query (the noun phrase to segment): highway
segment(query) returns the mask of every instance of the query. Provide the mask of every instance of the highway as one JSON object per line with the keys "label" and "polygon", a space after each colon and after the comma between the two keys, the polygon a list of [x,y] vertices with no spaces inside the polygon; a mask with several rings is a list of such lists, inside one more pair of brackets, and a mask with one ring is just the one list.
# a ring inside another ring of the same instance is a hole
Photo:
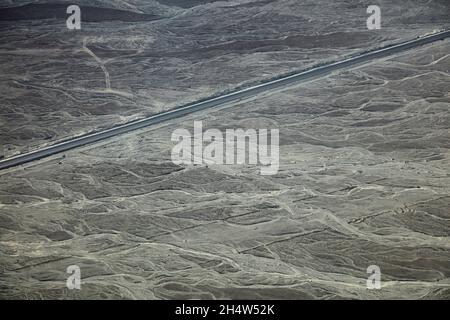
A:
{"label": "highway", "polygon": [[86,145],[91,144],[136,130],[199,111],[250,98],[267,92],[314,79],[328,75],[339,70],[364,64],[374,60],[383,58],[441,40],[450,37],[450,30],[444,31],[418,38],[405,42],[379,49],[363,53],[359,55],[339,61],[315,67],[299,73],[273,80],[254,86],[209,99],[187,105],[142,119],[117,126],[109,129],[88,134],[68,139],[50,146],[12,157],[0,160],[0,170],[17,166],[31,162]]}

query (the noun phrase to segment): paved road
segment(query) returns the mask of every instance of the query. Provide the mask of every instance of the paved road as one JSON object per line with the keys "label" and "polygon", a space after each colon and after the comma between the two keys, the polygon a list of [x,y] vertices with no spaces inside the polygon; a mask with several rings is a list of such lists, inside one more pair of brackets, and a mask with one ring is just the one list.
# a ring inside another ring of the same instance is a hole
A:
{"label": "paved road", "polygon": [[47,147],[6,159],[0,160],[0,170],[20,165],[85,145],[90,144],[152,125],[183,116],[191,113],[237,101],[255,96],[261,93],[266,92],[313,79],[327,75],[338,70],[362,64],[421,46],[450,37],[450,30],[426,36],[402,43],[384,48],[360,54],[360,55],[336,62],[313,68],[306,71],[274,80],[255,86],[199,102],[183,106],[179,108],[115,127],[107,130],[101,131],[70,139],[66,141]]}

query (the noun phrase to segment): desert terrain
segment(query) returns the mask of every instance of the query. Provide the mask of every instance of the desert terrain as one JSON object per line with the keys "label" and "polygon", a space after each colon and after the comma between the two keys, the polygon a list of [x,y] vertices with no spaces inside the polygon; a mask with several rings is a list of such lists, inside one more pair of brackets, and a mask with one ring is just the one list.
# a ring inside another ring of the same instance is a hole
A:
{"label": "desert terrain", "polygon": [[[207,110],[21,166],[0,171],[0,299],[450,299],[450,40],[445,40],[245,101]],[[10,20],[0,19],[1,99],[0,136],[6,157],[90,131],[170,109],[201,98],[336,59],[385,44],[410,39],[447,26],[450,6],[444,1],[379,1],[384,13],[382,30],[368,31],[365,27],[367,1],[329,1],[318,7],[317,1],[189,1],[133,1],[112,2],[89,1],[89,6],[114,9],[83,23],[81,31],[67,31],[63,19]],[[171,133],[180,128],[192,130],[194,121],[202,121],[204,129],[251,128],[277,128],[280,136],[280,166],[277,175],[262,176],[258,167],[250,165],[175,165],[171,158]],[[82,279],[81,291],[66,288],[67,266],[80,266]],[[374,264],[381,268],[381,289],[367,290],[367,267]],[[5,8],[31,1],[6,1]]]}

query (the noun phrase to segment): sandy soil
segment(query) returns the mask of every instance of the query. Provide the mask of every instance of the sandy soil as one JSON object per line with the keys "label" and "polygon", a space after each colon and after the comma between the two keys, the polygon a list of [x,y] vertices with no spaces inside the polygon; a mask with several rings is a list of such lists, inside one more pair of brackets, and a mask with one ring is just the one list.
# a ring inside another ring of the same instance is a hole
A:
{"label": "sandy soil", "polygon": [[[68,153],[64,155],[0,173],[0,298],[137,298],[154,299],[177,298],[320,298],[347,298],[450,299],[450,215],[450,94],[450,42],[446,41],[267,96],[219,110],[213,110]],[[261,176],[256,166],[176,166],[171,161],[171,132],[179,127],[192,130],[193,120],[202,120],[205,128],[278,128],[280,132],[280,172],[273,176]],[[82,290],[67,290],[65,269],[70,265],[81,266]],[[379,265],[381,273],[381,290],[367,290],[368,265]]]}
{"label": "sandy soil", "polygon": [[1,6],[35,5],[26,9],[0,9],[0,71],[0,128],[1,156],[7,157],[64,139],[173,108],[194,100],[264,80],[373,47],[415,37],[448,26],[449,7],[447,0],[378,1],[382,8],[382,30],[369,32],[366,28],[367,8],[371,1],[321,1],[319,5],[317,0],[253,1],[246,0],[226,1],[190,1],[188,6],[185,1],[91,1],[78,1],[82,6],[82,30],[68,31],[64,22],[66,1],[53,1],[51,6],[42,1],[3,1]]}

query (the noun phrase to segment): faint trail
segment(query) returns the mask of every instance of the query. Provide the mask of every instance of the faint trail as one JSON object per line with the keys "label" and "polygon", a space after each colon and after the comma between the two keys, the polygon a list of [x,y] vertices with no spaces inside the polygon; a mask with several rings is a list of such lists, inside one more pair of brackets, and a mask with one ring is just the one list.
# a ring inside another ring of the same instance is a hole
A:
{"label": "faint trail", "polygon": [[95,60],[99,65],[103,71],[105,76],[105,88],[108,92],[109,91],[111,90],[110,75],[103,61],[91,50],[87,47],[87,38],[84,38],[83,43],[83,51],[84,51],[94,58]]}

